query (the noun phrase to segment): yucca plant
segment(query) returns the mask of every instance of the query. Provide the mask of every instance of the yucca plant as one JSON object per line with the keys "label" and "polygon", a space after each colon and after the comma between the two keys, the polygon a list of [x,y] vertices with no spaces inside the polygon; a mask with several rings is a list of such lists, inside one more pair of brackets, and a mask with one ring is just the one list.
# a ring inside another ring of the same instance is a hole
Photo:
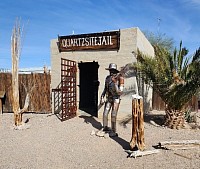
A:
{"label": "yucca plant", "polygon": [[158,94],[165,103],[166,106],[165,111],[166,112],[165,125],[171,128],[180,128],[184,127],[185,120],[184,117],[185,113],[188,109],[187,104],[192,98],[198,92],[200,88],[200,75],[199,77],[200,69],[200,47],[191,58],[187,56],[188,52],[187,48],[182,48],[182,41],[180,44],[179,50],[175,49],[173,54],[163,48],[158,46],[154,46],[155,53],[155,57],[150,57],[145,55],[138,50],[137,57],[138,62],[134,65],[142,74],[142,78],[144,78],[145,82],[150,84],[153,88]]}

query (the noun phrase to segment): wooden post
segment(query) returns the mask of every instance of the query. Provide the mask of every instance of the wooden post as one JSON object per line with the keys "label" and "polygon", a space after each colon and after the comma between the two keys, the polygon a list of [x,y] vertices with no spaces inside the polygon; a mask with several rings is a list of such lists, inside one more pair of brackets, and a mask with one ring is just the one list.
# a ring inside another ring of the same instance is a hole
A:
{"label": "wooden post", "polygon": [[136,147],[140,150],[144,150],[145,146],[144,141],[144,125],[143,108],[143,98],[141,96],[137,95],[133,95],[132,104],[132,139],[131,137],[130,145],[131,149],[134,149]]}
{"label": "wooden post", "polygon": [[5,91],[0,91],[0,114],[3,114],[3,101],[2,101],[5,97]]}
{"label": "wooden post", "polygon": [[3,110],[2,99],[0,97],[0,115],[3,114]]}

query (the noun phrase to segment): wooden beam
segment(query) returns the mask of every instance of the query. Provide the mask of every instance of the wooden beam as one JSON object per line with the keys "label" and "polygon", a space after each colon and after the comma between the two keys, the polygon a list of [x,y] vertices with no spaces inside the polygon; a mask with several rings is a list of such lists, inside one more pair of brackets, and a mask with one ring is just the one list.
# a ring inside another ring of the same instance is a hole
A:
{"label": "wooden beam", "polygon": [[142,157],[146,155],[148,155],[155,154],[160,152],[160,150],[156,149],[155,150],[151,150],[141,151],[140,150],[136,151],[124,150],[129,154],[128,157],[133,157],[134,158],[138,157]]}
{"label": "wooden beam", "polygon": [[176,141],[167,141],[159,142],[159,144],[158,144],[160,148],[162,148],[170,150],[174,150],[183,149],[181,150],[187,149],[200,148],[200,140],[180,140]]}

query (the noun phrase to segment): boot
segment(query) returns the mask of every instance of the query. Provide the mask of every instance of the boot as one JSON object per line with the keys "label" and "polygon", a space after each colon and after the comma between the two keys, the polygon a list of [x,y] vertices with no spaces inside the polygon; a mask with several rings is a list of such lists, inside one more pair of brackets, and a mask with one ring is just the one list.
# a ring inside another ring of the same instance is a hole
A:
{"label": "boot", "polygon": [[110,133],[109,134],[110,137],[117,137],[118,135],[116,132],[116,122],[111,122],[111,127],[112,129]]}
{"label": "boot", "polygon": [[108,132],[111,130],[109,127],[105,126],[103,129],[103,131]]}

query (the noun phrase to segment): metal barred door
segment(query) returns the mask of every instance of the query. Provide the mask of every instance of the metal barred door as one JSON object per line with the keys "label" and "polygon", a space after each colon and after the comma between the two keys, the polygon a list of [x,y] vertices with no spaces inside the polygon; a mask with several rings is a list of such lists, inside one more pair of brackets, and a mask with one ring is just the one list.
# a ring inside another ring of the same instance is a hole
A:
{"label": "metal barred door", "polygon": [[61,91],[62,95],[61,96],[62,102],[61,121],[64,121],[68,119],[72,118],[76,116],[77,107],[76,102],[77,104],[76,95],[76,74],[77,70],[76,66],[76,62],[74,61],[69,60],[61,58]]}

